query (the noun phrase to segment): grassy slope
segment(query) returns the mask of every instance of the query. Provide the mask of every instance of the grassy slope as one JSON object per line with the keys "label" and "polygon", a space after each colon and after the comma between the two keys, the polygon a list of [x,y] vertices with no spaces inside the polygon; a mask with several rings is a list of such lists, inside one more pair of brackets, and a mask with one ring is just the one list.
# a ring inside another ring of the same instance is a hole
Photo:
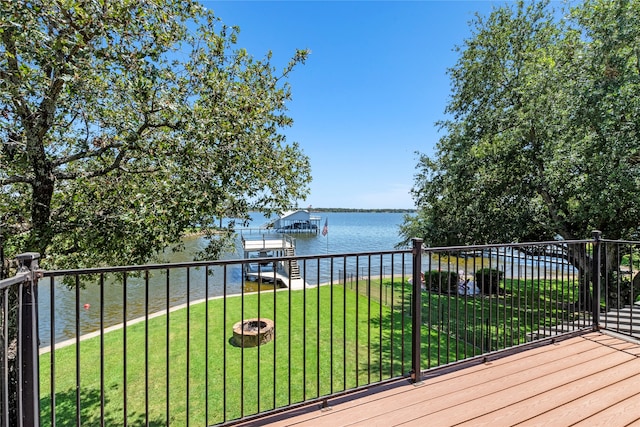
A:
{"label": "grassy slope", "polygon": [[[402,285],[384,282],[351,284],[346,291],[340,286],[328,286],[300,291],[264,292],[237,297],[212,300],[104,335],[104,359],[100,360],[101,346],[99,337],[81,342],[77,362],[75,345],[55,351],[55,416],[58,425],[75,424],[76,402],[76,363],[80,373],[79,391],[82,425],[99,425],[101,406],[101,362],[104,366],[104,410],[107,425],[123,424],[125,411],[129,425],[144,425],[148,416],[150,425],[166,425],[167,416],[169,424],[184,425],[188,419],[198,425],[216,423],[401,375],[410,369],[411,318],[401,314],[409,302],[409,294],[401,291]],[[478,354],[484,349],[523,341],[526,332],[549,320],[530,313],[525,307],[567,297],[567,292],[541,292],[540,283],[510,283],[508,296],[482,299],[440,295],[423,296],[422,367],[427,368]],[[234,322],[253,317],[266,317],[275,321],[275,340],[256,348],[238,348],[230,343]],[[41,358],[41,399],[43,425],[48,425],[51,414],[50,355]],[[483,320],[492,317],[488,329]],[[487,344],[487,330],[491,337]]]}
{"label": "grassy slope", "polygon": [[[186,418],[199,425],[205,424],[205,413],[208,409],[208,423],[215,423],[253,413],[265,410],[400,375],[407,371],[410,354],[410,319],[403,318],[398,308],[392,309],[354,291],[329,286],[302,291],[253,294],[240,298],[217,299],[141,323],[105,335],[102,363],[100,338],[80,342],[79,352],[79,390],[82,425],[99,425],[101,394],[101,362],[104,366],[104,407],[107,424],[123,424],[125,405],[129,425],[143,424],[147,413],[151,424],[165,425],[167,404],[170,424],[186,424]],[[69,346],[55,351],[55,416],[58,424],[73,422],[76,409],[76,346]],[[233,323],[250,317],[266,317],[275,321],[276,335],[274,341],[256,348],[238,348],[230,343]],[[45,426],[51,415],[50,378],[50,355],[42,355],[41,360],[41,404]],[[145,364],[145,342],[148,342],[148,360]]]}

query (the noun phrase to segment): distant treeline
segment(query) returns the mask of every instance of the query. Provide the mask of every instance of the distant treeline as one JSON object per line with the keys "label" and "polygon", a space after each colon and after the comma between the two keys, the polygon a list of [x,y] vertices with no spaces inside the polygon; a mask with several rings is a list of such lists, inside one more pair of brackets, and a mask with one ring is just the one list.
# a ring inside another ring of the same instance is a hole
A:
{"label": "distant treeline", "polygon": [[347,208],[318,208],[312,207],[314,208],[309,209],[314,212],[353,212],[370,213],[368,212],[375,213],[414,213],[417,211],[414,209],[369,209]]}

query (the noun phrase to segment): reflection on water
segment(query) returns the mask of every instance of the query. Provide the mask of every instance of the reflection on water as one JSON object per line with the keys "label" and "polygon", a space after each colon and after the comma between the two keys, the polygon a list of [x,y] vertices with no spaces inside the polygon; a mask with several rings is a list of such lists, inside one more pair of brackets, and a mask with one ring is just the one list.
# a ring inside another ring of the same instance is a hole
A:
{"label": "reflection on water", "polygon": [[[39,322],[41,345],[49,345],[53,334],[56,341],[75,337],[77,333],[83,334],[137,318],[175,306],[214,296],[224,295],[223,278],[227,279],[226,294],[239,294],[242,285],[241,268],[238,264],[224,268],[220,267],[208,268],[179,268],[168,270],[152,270],[139,276],[123,276],[116,274],[95,275],[80,282],[83,287],[70,289],[59,277],[39,281]],[[51,331],[51,323],[56,324],[55,331]]]}
{"label": "reflection on water", "polygon": [[282,289],[287,287],[281,284],[275,285],[272,283],[258,282],[250,281],[246,281],[243,288],[245,293],[256,292],[259,290],[262,291],[272,291],[275,289]]}

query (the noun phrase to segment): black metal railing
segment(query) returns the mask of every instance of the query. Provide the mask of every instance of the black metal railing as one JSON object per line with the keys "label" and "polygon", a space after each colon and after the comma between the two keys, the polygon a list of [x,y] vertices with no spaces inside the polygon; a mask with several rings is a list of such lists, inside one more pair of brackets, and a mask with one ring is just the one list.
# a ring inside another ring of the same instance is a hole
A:
{"label": "black metal railing", "polygon": [[[69,422],[118,424],[159,423],[207,425],[227,422],[263,412],[312,401],[405,375],[409,365],[410,333],[401,326],[408,323],[402,298],[410,295],[411,252],[404,251],[313,256],[271,257],[224,261],[46,272],[39,285],[42,375],[41,400],[43,425]],[[236,324],[253,319],[273,321],[272,343],[246,348],[252,332],[241,327],[238,338],[234,331]],[[303,279],[296,281],[280,274],[286,264],[297,262]]]}
{"label": "black metal railing", "polygon": [[433,333],[428,336],[429,357],[422,360],[428,368],[508,348],[528,342],[573,332],[592,326],[590,299],[592,292],[590,255],[586,249],[587,241],[566,242],[557,242],[436,248],[427,250],[427,256],[423,297],[423,322]]}
{"label": "black metal railing", "polygon": [[[313,402],[325,405],[333,397],[405,377],[417,382],[428,369],[481,357],[503,350],[603,327],[631,335],[638,331],[632,322],[625,330],[625,318],[633,320],[638,281],[638,243],[605,241],[597,234],[590,240],[437,248],[424,248],[418,239],[406,250],[308,256],[268,257],[236,260],[39,272],[44,277],[38,282],[39,360],[39,415],[41,425],[190,425],[228,424]],[[280,273],[296,263],[302,279],[294,279]]]}
{"label": "black metal railing", "polygon": [[598,310],[594,309],[599,315],[599,325],[608,330],[640,339],[640,241],[624,241],[602,240],[600,244],[597,267],[600,271],[601,291],[598,301]]}
{"label": "black metal railing", "polygon": [[14,277],[0,280],[0,426],[39,426],[39,378],[37,304],[37,288],[38,254],[27,253],[17,256],[18,270]]}

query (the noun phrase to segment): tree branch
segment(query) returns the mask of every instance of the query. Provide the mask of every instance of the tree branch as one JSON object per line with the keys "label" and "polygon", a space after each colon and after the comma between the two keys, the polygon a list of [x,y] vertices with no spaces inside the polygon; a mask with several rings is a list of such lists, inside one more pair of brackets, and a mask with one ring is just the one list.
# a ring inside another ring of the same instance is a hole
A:
{"label": "tree branch", "polygon": [[31,117],[32,113],[28,107],[28,104],[17,88],[20,86],[18,56],[16,49],[15,40],[13,37],[15,30],[12,26],[2,31],[2,41],[7,52],[6,56],[8,73],[0,67],[0,81],[9,81],[8,89],[11,93],[11,98],[17,113],[22,119],[24,125],[28,125],[28,119]]}
{"label": "tree branch", "polygon": [[122,161],[125,157],[127,150],[121,150],[116,157],[112,163],[106,167],[92,172],[85,172],[87,171],[71,173],[59,172],[54,173],[57,180],[73,180],[81,177],[86,178],[90,178],[99,176],[103,176],[114,170],[119,169]]}
{"label": "tree branch", "polygon": [[109,150],[114,149],[122,149],[123,144],[119,143],[115,143],[102,147],[97,150],[84,150],[68,156],[61,157],[52,162],[53,167],[58,167],[62,165],[70,163],[78,160],[92,158],[100,156]]}
{"label": "tree branch", "polygon": [[33,179],[18,175],[13,175],[3,179],[0,179],[0,186],[7,185],[16,184],[20,183],[31,184],[33,183]]}
{"label": "tree branch", "polygon": [[[85,171],[72,173],[61,171],[54,173],[57,180],[72,180],[80,177],[89,178],[99,176],[103,176],[117,169],[123,170],[128,173],[132,173],[132,171],[122,167],[122,162],[126,154],[132,151],[133,143],[141,137],[147,129],[167,128],[176,129],[180,128],[180,123],[161,122],[157,123],[149,123],[145,121],[137,130],[132,138],[130,144],[126,144],[122,143],[112,144],[95,151],[82,151],[72,155],[57,159],[53,164],[56,167],[75,161],[88,158],[98,157],[109,150],[114,149],[120,149],[119,153],[110,165],[92,172]],[[145,171],[145,173],[155,171],[153,170]]]}

